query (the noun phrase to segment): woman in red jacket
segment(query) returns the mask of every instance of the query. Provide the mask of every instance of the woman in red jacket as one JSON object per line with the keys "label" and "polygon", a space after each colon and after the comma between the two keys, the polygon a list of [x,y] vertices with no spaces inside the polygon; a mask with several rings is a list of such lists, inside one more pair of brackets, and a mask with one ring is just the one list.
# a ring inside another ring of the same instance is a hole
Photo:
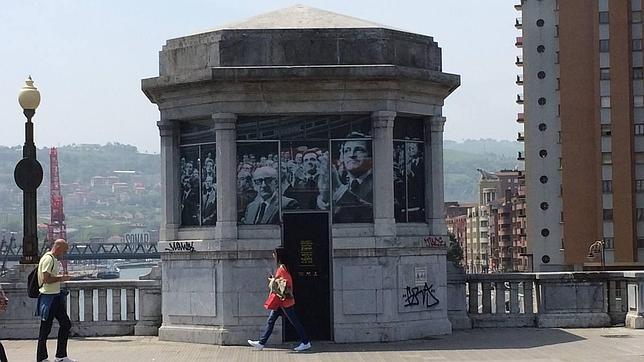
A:
{"label": "woman in red jacket", "polygon": [[271,292],[265,304],[266,308],[271,310],[263,333],[258,341],[248,340],[249,344],[259,350],[262,350],[267,342],[273,330],[275,323],[280,316],[286,317],[290,323],[294,326],[300,338],[301,343],[293,349],[297,352],[304,351],[311,348],[311,344],[302,325],[296,315],[294,306],[295,302],[292,292],[293,288],[292,277],[287,269],[288,261],[286,249],[279,247],[273,251],[273,257],[276,261],[277,265],[277,269],[275,273],[275,278],[283,278],[286,282],[286,287],[287,292],[285,298],[281,299],[276,293]]}

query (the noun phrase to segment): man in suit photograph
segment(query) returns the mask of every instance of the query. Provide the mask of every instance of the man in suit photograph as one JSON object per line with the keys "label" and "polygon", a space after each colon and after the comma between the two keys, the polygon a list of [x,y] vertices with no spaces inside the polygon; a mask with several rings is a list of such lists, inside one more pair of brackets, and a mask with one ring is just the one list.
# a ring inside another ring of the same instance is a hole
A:
{"label": "man in suit photograph", "polygon": [[203,186],[204,189],[202,197],[202,225],[214,225],[216,221],[216,211],[217,207],[216,192],[216,187],[214,184],[213,176],[206,176]]}
{"label": "man in suit photograph", "polygon": [[346,223],[369,222],[373,221],[373,184],[371,146],[368,140],[357,138],[363,135],[356,133],[352,133],[349,139],[342,143],[339,150],[339,154],[341,166],[346,173],[341,179],[341,183],[334,192],[333,213],[334,211],[333,221],[339,223]]}
{"label": "man in suit photograph", "polygon": [[195,225],[199,225],[199,204],[198,183],[194,182],[192,177],[189,175],[184,175],[182,182],[181,214],[182,225],[186,226]]}
{"label": "man in suit photograph", "polygon": [[303,161],[301,166],[303,171],[301,178],[297,178],[293,186],[288,191],[285,196],[293,198],[297,200],[300,208],[310,210],[314,210],[318,208],[317,201],[320,194],[319,181],[320,183],[321,170],[317,148],[312,148],[303,152]]}
{"label": "man in suit photograph", "polygon": [[278,188],[278,173],[276,169],[272,167],[264,166],[256,169],[253,174],[253,184],[257,193],[257,197],[247,206],[242,221],[243,224],[278,224],[280,219],[279,209],[280,197],[281,197],[282,208],[297,209],[297,201],[288,197],[279,195]]}

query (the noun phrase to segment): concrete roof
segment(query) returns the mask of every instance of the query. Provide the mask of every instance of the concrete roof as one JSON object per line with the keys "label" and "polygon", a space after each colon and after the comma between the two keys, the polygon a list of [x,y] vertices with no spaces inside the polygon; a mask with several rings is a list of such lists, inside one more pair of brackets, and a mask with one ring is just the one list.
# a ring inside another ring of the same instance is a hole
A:
{"label": "concrete roof", "polygon": [[242,21],[226,24],[210,31],[222,30],[259,29],[309,29],[332,28],[383,28],[395,30],[400,30],[388,26],[332,12],[298,4],[293,6],[258,15]]}

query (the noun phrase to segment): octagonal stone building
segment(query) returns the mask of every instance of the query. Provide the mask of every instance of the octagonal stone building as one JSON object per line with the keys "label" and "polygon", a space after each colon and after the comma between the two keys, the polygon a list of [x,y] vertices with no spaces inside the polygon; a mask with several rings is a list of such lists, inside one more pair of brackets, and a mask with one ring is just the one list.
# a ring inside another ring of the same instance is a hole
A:
{"label": "octagonal stone building", "polygon": [[[282,244],[291,254],[297,312],[312,339],[342,342],[402,340],[452,332],[447,315],[446,234],[443,206],[443,101],[460,83],[459,76],[442,72],[441,50],[432,38],[305,6],[294,6],[199,34],[168,40],[160,52],[159,76],[141,81],[144,93],[160,110],[163,203],[161,231],[163,323],[158,334],[164,340],[222,344],[243,344],[249,338],[256,338],[268,315],[262,306],[267,294],[266,278],[275,268],[270,251]],[[296,336],[290,326],[277,327],[271,341],[293,340]]]}

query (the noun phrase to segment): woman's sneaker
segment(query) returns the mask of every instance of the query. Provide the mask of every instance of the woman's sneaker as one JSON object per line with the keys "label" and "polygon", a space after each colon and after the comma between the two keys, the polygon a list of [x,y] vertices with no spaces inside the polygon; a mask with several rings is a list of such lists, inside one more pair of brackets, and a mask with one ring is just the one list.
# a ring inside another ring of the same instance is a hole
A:
{"label": "woman's sneaker", "polygon": [[294,348],[294,351],[299,352],[307,350],[311,348],[311,344],[310,342],[305,344],[303,343],[299,343],[301,344]]}
{"label": "woman's sneaker", "polygon": [[265,346],[258,341],[248,340],[248,344],[254,347],[258,350],[262,350],[264,347]]}

